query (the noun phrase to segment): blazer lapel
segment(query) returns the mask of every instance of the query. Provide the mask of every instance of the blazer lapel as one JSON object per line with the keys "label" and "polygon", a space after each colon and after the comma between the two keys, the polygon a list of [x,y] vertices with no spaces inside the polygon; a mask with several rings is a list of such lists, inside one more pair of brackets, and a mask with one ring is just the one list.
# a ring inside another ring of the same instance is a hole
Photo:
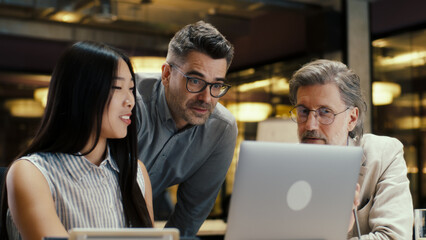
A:
{"label": "blazer lapel", "polygon": [[366,158],[365,154],[363,154],[361,163],[359,175],[358,182],[361,188],[362,188],[364,179],[365,178],[365,174],[367,170],[366,163]]}

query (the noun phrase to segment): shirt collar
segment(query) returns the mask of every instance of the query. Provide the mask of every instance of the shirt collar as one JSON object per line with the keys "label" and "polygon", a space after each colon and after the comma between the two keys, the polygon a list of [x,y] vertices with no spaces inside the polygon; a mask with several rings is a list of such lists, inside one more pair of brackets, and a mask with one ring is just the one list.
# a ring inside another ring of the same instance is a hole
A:
{"label": "shirt collar", "polygon": [[[349,137],[348,138],[348,146],[351,146],[362,147],[360,143],[362,141],[355,141],[353,138]],[[366,165],[366,158],[364,150],[363,152],[362,158],[361,162],[361,165],[364,166]]]}
{"label": "shirt collar", "polygon": [[176,132],[177,130],[176,125],[169,108],[167,102],[165,94],[164,87],[160,80],[160,84],[157,86],[159,87],[157,100],[159,113],[158,113],[163,124],[171,131]]}
{"label": "shirt collar", "polygon": [[113,160],[111,156],[109,147],[107,147],[106,157],[99,166],[97,166],[88,160],[80,153],[73,154],[57,153],[57,156],[73,178],[77,180],[80,180],[89,173],[92,169],[104,167],[109,164],[114,171],[119,172],[118,164]]}
{"label": "shirt collar", "polygon": [[110,151],[110,149],[107,145],[107,151],[105,160],[101,163],[101,165],[104,164],[106,165],[108,163],[112,168],[114,170],[119,173],[120,171],[119,172],[118,164],[112,159]]}
{"label": "shirt collar", "polygon": [[159,87],[158,102],[159,114],[161,118],[162,122],[163,121],[173,120],[171,113],[169,109],[165,95],[164,87],[160,82]]}

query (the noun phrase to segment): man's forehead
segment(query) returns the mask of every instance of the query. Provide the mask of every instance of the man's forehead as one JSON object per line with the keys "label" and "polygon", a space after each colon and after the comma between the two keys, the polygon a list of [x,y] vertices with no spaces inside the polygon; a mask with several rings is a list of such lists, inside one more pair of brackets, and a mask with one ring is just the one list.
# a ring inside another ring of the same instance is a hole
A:
{"label": "man's forehead", "polygon": [[214,77],[225,78],[227,70],[226,59],[222,58],[223,59],[214,59],[205,54],[198,52],[191,52],[187,57],[185,61],[181,66],[186,70],[187,74],[190,71],[198,72],[204,75],[209,75],[210,77]]}
{"label": "man's forehead", "polygon": [[297,105],[303,105],[309,108],[328,107],[333,108],[338,107],[341,105],[345,106],[343,101],[342,101],[340,92],[338,86],[332,83],[327,84],[319,84],[303,86],[299,86],[297,93]]}

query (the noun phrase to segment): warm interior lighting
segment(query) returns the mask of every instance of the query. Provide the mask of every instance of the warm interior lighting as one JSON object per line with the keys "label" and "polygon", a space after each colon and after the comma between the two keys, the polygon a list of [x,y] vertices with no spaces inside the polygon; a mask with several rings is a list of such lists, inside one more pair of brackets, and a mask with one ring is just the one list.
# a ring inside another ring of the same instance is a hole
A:
{"label": "warm interior lighting", "polygon": [[290,110],[291,110],[293,106],[289,105],[281,104],[277,104],[275,107],[276,116],[275,117],[287,119],[290,119],[291,115],[290,114]]}
{"label": "warm interior lighting", "polygon": [[373,89],[372,93],[373,101],[373,105],[385,105],[390,104],[392,103],[394,98],[399,97],[401,93],[401,87],[399,84],[391,82],[373,82]]}
{"label": "warm interior lighting", "polygon": [[40,117],[43,115],[44,109],[40,103],[32,99],[12,99],[14,100],[9,100],[5,102],[5,106],[9,111],[12,116],[19,117]]}
{"label": "warm interior lighting", "polygon": [[44,109],[46,107],[48,91],[48,88],[39,88],[34,91],[34,99],[41,103]]}
{"label": "warm interior lighting", "polygon": [[271,79],[272,85],[272,92],[275,94],[288,94],[289,92],[289,84],[287,79],[285,78],[273,78]]}
{"label": "warm interior lighting", "polygon": [[[407,173],[413,174],[417,174],[418,172],[418,168],[416,167],[407,167]],[[423,172],[424,174],[426,170],[426,169],[424,167]]]}
{"label": "warm interior lighting", "polygon": [[255,73],[255,69],[253,68],[248,68],[250,69],[243,70],[238,72],[238,76],[241,77],[246,77],[254,74]]}
{"label": "warm interior lighting", "polygon": [[372,42],[373,47],[380,47],[378,48],[386,47],[388,44],[386,40],[382,39],[378,39]]}
{"label": "warm interior lighting", "polygon": [[246,122],[257,122],[262,121],[268,118],[272,111],[272,107],[271,105],[267,103],[251,102],[244,102],[242,103],[233,103],[229,104],[226,106],[229,111],[234,115],[237,120],[237,121]]}
{"label": "warm interior lighting", "polygon": [[422,121],[424,121],[423,119],[418,116],[407,116],[405,117],[399,117],[394,120],[395,125],[397,129],[405,130],[414,129],[419,129],[421,126]]}
{"label": "warm interior lighting", "polygon": [[242,84],[238,87],[238,91],[241,92],[245,92],[257,90],[262,90],[267,92],[271,91],[275,94],[287,94],[289,91],[289,87],[288,80],[285,78],[279,78],[273,77],[275,78],[270,78],[262,80],[260,80],[248,83]]}
{"label": "warm interior lighting", "polygon": [[426,64],[426,51],[415,51],[411,52],[397,55],[393,57],[382,57],[378,59],[381,66],[389,66],[400,65],[407,66],[405,65],[412,66],[421,66]]}
{"label": "warm interior lighting", "polygon": [[254,75],[256,71],[254,68],[247,68],[249,69],[241,70],[236,72],[228,73],[228,75],[227,76],[231,78],[241,78],[241,79]]}
{"label": "warm interior lighting", "polygon": [[393,103],[397,107],[417,108],[419,107],[424,103],[426,107],[426,101],[420,101],[420,97],[419,94],[415,93],[404,93],[404,94],[397,98]]}
{"label": "warm interior lighting", "polygon": [[69,14],[64,14],[62,17],[62,21],[67,22],[72,22],[73,18],[73,16],[72,15],[68,13]]}
{"label": "warm interior lighting", "polygon": [[80,14],[73,12],[63,11],[59,11],[61,12],[58,12],[51,17],[53,20],[61,22],[74,23],[75,23],[79,22],[82,17],[81,14]]}
{"label": "warm interior lighting", "polygon": [[238,91],[241,92],[245,92],[257,89],[262,88],[268,87],[270,85],[270,81],[268,80],[259,80],[254,82],[242,84],[243,85],[238,86]]}
{"label": "warm interior lighting", "polygon": [[130,58],[134,69],[134,72],[157,73],[161,73],[161,69],[162,65],[166,62],[166,58],[164,57],[142,57],[138,56],[136,57],[132,57]]}

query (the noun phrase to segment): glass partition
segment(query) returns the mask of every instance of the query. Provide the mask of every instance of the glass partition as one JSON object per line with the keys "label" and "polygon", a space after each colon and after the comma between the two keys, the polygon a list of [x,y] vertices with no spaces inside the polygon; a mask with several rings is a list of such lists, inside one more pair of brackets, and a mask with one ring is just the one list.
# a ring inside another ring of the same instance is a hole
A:
{"label": "glass partition", "polygon": [[404,156],[407,163],[409,180],[415,207],[426,207],[426,179],[423,173],[426,173],[425,159],[426,155],[426,83],[426,30],[418,30],[375,40],[372,44],[373,46],[373,74],[372,93],[373,105],[372,109],[373,127],[373,132],[380,135],[386,135],[398,138],[404,145]]}

